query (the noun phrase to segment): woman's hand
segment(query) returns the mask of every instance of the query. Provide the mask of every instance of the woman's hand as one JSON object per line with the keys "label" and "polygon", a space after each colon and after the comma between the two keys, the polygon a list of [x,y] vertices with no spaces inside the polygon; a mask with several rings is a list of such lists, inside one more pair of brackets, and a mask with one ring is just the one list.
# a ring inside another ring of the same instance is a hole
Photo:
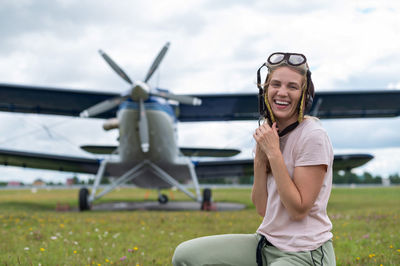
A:
{"label": "woman's hand", "polygon": [[267,123],[262,124],[259,128],[258,127],[253,135],[253,136],[257,143],[257,146],[256,157],[259,149],[269,158],[279,152],[280,153],[279,139],[278,130],[276,126],[276,122],[274,122],[271,128]]}

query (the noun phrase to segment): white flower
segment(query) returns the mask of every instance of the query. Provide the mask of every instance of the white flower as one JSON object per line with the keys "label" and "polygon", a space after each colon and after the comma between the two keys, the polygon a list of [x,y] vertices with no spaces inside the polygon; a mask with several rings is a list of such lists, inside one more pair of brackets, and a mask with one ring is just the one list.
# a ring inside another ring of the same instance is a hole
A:
{"label": "white flower", "polygon": [[55,236],[51,236],[52,241],[53,240],[56,240],[58,238]]}
{"label": "white flower", "polygon": [[25,247],[24,250],[28,251],[29,249],[29,247]]}

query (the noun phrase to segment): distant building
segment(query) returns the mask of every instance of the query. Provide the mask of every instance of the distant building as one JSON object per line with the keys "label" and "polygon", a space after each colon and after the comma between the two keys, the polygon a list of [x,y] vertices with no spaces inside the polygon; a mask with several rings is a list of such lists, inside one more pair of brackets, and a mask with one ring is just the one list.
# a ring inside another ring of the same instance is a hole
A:
{"label": "distant building", "polygon": [[7,185],[8,186],[13,187],[17,187],[21,186],[21,182],[17,181],[9,181]]}
{"label": "distant building", "polygon": [[40,179],[38,179],[34,181],[32,185],[35,186],[45,186],[46,185],[44,181]]}
{"label": "distant building", "polygon": [[68,178],[66,181],[66,185],[69,186],[71,186],[75,184],[75,179],[73,178]]}

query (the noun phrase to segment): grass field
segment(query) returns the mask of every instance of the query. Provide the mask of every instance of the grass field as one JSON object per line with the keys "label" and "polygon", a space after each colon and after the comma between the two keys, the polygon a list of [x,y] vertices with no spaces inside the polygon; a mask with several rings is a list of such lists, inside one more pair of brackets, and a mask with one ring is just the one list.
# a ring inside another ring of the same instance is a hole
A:
{"label": "grass field", "polygon": [[[250,196],[250,189],[214,189],[213,196],[215,201],[241,202],[247,205],[246,210],[231,212],[207,212],[193,211],[173,212],[151,211],[109,212],[55,212],[57,203],[77,206],[77,190],[43,190],[33,193],[29,190],[0,190],[0,264],[7,265],[170,265],[171,257],[176,246],[184,240],[206,235],[232,233],[254,233],[261,221],[251,203]],[[338,265],[400,265],[400,187],[388,188],[335,188],[332,193],[328,209],[333,224],[334,244]],[[156,200],[157,193],[139,189],[125,188],[107,195],[102,201],[133,201]],[[188,200],[186,196],[178,192],[165,191],[174,200]]]}

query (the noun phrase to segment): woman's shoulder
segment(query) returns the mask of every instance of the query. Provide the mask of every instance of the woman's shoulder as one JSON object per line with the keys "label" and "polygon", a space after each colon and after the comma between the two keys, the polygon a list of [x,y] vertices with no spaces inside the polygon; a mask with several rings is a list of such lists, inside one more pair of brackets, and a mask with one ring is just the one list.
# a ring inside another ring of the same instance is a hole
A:
{"label": "woman's shoulder", "polygon": [[303,122],[300,124],[303,124],[303,130],[311,130],[309,131],[316,130],[321,130],[325,131],[325,130],[322,125],[320,120],[316,117],[312,116],[305,116]]}
{"label": "woman's shoulder", "polygon": [[301,124],[303,124],[301,130],[301,134],[300,138],[314,138],[320,136],[318,137],[324,138],[328,137],[327,131],[324,129],[319,119],[315,117],[311,116],[306,116]]}
{"label": "woman's shoulder", "polygon": [[326,130],[322,126],[318,118],[312,117],[308,117],[303,120],[302,125],[303,123],[302,129],[295,142],[294,149],[300,152],[304,152],[305,150],[322,152],[322,150],[332,150],[332,145],[329,137]]}

